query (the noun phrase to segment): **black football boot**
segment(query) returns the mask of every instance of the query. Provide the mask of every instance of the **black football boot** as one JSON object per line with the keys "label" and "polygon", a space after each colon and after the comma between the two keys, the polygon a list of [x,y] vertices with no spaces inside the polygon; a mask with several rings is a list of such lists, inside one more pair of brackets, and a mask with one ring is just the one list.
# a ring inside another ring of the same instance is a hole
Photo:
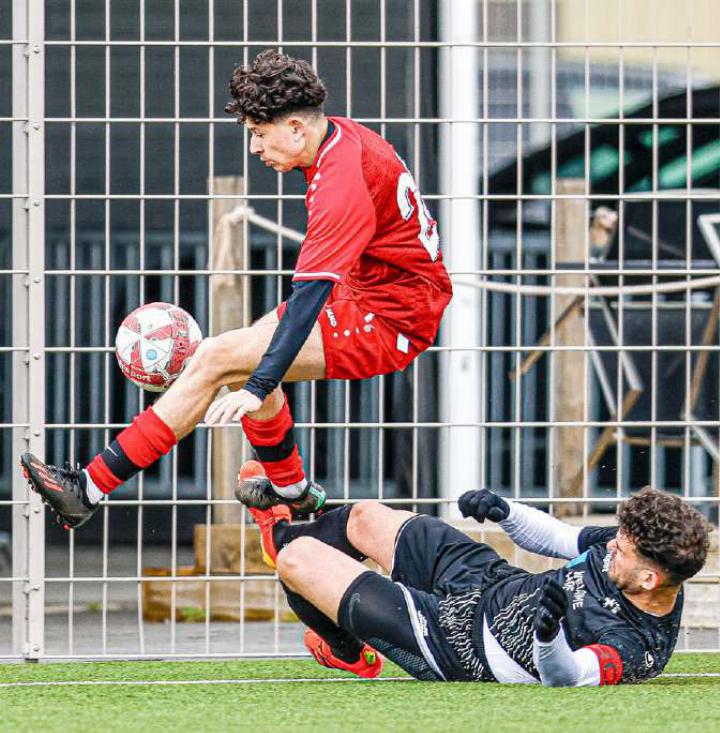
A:
{"label": "black football boot", "polygon": [[88,498],[83,474],[68,463],[62,468],[44,463],[30,453],[26,453],[21,456],[20,462],[23,473],[33,490],[39,494],[43,501],[58,515],[57,520],[66,529],[73,529],[79,527],[89,520],[96,510],[98,505],[91,502]]}
{"label": "black football boot", "polygon": [[266,510],[273,506],[283,504],[289,506],[295,514],[303,516],[320,511],[324,505],[326,500],[325,490],[315,482],[309,481],[305,490],[299,497],[292,499],[286,499],[275,492],[270,481],[266,476],[261,464],[257,461],[247,461],[241,468],[238,474],[238,483],[235,493],[237,499],[246,506],[255,509]]}

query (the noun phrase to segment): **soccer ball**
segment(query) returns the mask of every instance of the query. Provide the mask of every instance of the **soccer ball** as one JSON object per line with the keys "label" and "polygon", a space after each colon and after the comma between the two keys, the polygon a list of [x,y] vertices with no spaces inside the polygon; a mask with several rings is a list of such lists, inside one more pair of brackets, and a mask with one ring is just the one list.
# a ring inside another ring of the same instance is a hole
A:
{"label": "soccer ball", "polygon": [[168,303],[156,302],[143,305],[134,310],[124,319],[117,332],[115,343],[116,358],[122,372],[130,381],[149,392],[164,392],[176,380],[196,350],[202,339],[200,328],[194,319],[182,308]]}

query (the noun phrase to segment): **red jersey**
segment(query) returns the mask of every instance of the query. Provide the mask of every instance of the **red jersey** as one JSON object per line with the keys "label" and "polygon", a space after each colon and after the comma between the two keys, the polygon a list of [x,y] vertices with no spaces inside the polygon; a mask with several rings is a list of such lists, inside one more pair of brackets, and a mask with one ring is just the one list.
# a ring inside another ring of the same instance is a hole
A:
{"label": "red jersey", "polygon": [[347,298],[360,300],[369,311],[396,324],[399,330],[425,347],[434,341],[440,317],[452,296],[452,287],[440,253],[436,222],[429,214],[411,174],[392,146],[379,135],[348,118],[330,117],[335,129],[321,146],[312,165],[303,171],[308,185],[306,200],[308,219],[306,235],[301,248],[293,281],[328,279],[336,283],[328,302]]}

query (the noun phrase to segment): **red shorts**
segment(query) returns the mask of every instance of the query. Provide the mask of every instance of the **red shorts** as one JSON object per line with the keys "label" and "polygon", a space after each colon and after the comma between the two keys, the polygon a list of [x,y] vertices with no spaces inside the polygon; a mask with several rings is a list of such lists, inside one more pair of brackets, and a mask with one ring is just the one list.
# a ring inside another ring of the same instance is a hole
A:
{"label": "red shorts", "polygon": [[[407,336],[386,320],[364,308],[362,302],[354,299],[338,299],[324,306],[318,318],[321,328],[328,379],[364,379],[405,369],[424,349],[413,344],[411,335]],[[285,302],[276,309],[281,319],[285,309]]]}

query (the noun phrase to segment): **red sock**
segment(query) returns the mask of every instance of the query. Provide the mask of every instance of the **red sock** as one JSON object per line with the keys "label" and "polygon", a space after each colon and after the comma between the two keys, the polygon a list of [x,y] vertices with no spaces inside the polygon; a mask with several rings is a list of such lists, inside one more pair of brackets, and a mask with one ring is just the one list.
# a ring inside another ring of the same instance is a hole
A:
{"label": "red sock", "polygon": [[302,460],[294,437],[294,422],[285,395],[283,405],[276,415],[267,420],[258,420],[243,416],[242,421],[243,429],[268,477],[275,486],[282,487],[301,482],[305,477]]}
{"label": "red sock", "polygon": [[135,417],[131,425],[124,429],[108,447],[94,458],[86,468],[95,485],[102,491],[108,494],[116,488],[169,452],[178,441],[172,429],[150,407]]}

